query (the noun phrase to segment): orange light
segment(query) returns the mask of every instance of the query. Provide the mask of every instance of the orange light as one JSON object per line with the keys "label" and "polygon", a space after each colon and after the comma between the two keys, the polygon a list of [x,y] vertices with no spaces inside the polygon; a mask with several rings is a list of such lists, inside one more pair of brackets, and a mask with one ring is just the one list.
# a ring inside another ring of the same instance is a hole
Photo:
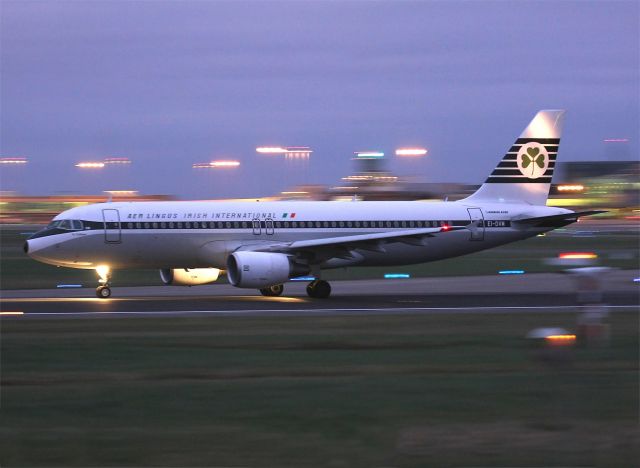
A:
{"label": "orange light", "polygon": [[104,168],[105,164],[102,162],[80,162],[75,165],[76,167],[81,168],[95,169]]}
{"label": "orange light", "polygon": [[563,253],[560,253],[558,257],[561,259],[593,259],[598,258],[598,254],[591,252],[567,252]]}
{"label": "orange light", "polygon": [[395,151],[396,156],[422,156],[427,154],[427,149],[423,148],[400,148]]}
{"label": "orange light", "polygon": [[560,335],[549,335],[544,338],[551,343],[563,345],[564,344],[569,344],[573,343],[576,339],[576,335],[574,334],[564,334]]}
{"label": "orange light", "polygon": [[557,186],[557,190],[560,192],[580,192],[584,190],[584,186],[582,185],[576,184],[578,185],[561,185]]}

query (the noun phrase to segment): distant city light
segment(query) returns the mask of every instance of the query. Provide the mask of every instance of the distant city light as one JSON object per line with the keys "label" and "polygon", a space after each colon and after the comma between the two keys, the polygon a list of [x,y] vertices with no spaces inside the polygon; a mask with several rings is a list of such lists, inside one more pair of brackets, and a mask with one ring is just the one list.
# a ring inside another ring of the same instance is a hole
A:
{"label": "distant city light", "polygon": [[208,169],[212,168],[211,164],[209,163],[194,163],[193,165],[192,163],[192,168],[197,169]]}
{"label": "distant city light", "polygon": [[131,164],[131,160],[129,158],[121,157],[115,157],[111,158],[105,158],[104,161],[105,164]]}
{"label": "distant city light", "polygon": [[105,164],[104,162],[81,162],[74,165],[79,168],[96,169],[104,168]]}
{"label": "distant city light", "polygon": [[282,191],[281,194],[284,195],[305,195],[309,193],[310,192],[304,191]]}
{"label": "distant city light", "polygon": [[229,168],[241,166],[239,161],[231,160],[218,160],[216,161],[211,161],[210,163],[211,167],[216,168]]}
{"label": "distant city light", "polygon": [[400,148],[395,151],[396,156],[422,156],[427,154],[427,149],[423,148]]}
{"label": "distant city light", "polygon": [[357,158],[368,159],[372,159],[383,158],[384,156],[384,152],[372,151],[364,151],[362,152],[355,152]]}
{"label": "distant city light", "polygon": [[384,278],[387,279],[406,279],[411,277],[411,275],[410,274],[402,273],[386,273],[388,274],[384,274]]}
{"label": "distant city light", "polygon": [[288,159],[308,159],[313,151],[308,147],[286,147],[285,157]]}
{"label": "distant city light", "polygon": [[584,190],[584,186],[579,184],[575,184],[577,185],[559,185],[557,186],[557,190],[561,192],[579,192]]}
{"label": "distant city light", "polygon": [[343,180],[350,182],[354,181],[375,182],[396,182],[399,178],[396,176],[378,175],[368,174],[360,174],[356,175],[352,175],[340,178]]}
{"label": "distant city light", "polygon": [[612,138],[608,139],[604,139],[603,141],[606,143],[625,143],[629,142],[629,139],[627,138]]}
{"label": "distant city light", "polygon": [[279,147],[257,147],[256,150],[258,153],[267,154],[283,154],[287,153],[287,148]]}
{"label": "distant city light", "polygon": [[136,190],[107,190],[103,192],[106,193],[113,195],[121,195],[119,196],[126,195],[134,195],[138,193],[138,191]]}
{"label": "distant city light", "polygon": [[2,157],[4,158],[0,158],[0,164],[25,164],[28,162],[27,158],[23,157]]}
{"label": "distant city light", "polygon": [[598,255],[592,252],[564,252],[566,253],[561,253],[557,256],[561,259],[593,259],[598,258]]}

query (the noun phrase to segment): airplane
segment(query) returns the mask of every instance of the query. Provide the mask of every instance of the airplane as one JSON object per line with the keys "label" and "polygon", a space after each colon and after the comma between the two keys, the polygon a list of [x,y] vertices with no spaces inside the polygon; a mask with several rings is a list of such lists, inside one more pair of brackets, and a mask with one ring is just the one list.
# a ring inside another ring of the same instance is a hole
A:
{"label": "airplane", "polygon": [[286,281],[309,274],[314,278],[307,286],[307,294],[313,298],[328,298],[331,293],[331,285],[321,277],[323,270],[341,267],[403,265],[429,262],[468,254],[524,239],[576,222],[579,217],[596,214],[601,211],[576,212],[546,205],[557,156],[565,110],[540,110],[477,191],[463,200],[436,202],[412,201],[362,201],[348,202],[314,201],[239,202],[211,201],[109,202],[73,208],[57,215],[47,227],[28,238],[23,251],[36,260],[56,266],[96,270],[99,278],[96,296],[103,299],[110,297],[112,271],[122,269],[158,269],[163,284],[191,286],[215,282],[224,269],[230,283],[239,288],[257,288],[265,297],[282,295]]}

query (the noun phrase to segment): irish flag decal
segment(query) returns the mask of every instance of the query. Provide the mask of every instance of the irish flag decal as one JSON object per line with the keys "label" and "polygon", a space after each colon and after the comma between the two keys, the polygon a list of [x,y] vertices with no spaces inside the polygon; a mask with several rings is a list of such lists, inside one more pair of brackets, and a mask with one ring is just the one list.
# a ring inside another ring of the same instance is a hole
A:
{"label": "irish flag decal", "polygon": [[297,213],[283,213],[282,219],[283,218],[295,218],[296,214]]}

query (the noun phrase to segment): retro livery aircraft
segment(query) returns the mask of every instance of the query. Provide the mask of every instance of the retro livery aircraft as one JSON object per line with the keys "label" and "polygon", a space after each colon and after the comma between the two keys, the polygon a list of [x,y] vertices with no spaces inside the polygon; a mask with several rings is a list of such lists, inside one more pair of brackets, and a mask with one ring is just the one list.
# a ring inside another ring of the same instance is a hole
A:
{"label": "retro livery aircraft", "polygon": [[340,267],[414,264],[455,257],[523,239],[575,222],[579,217],[597,212],[577,212],[545,206],[556,161],[564,113],[559,110],[543,110],[537,114],[478,191],[466,199],[452,202],[232,202],[206,201],[178,202],[110,202],[74,208],[60,214],[44,229],[31,236],[25,243],[24,251],[36,260],[58,266],[96,270],[100,278],[96,296],[104,299],[111,295],[110,282],[112,270],[131,268],[158,268],[164,284],[193,286],[216,281],[221,270],[225,270],[231,285],[241,288],[257,288],[264,296],[282,295],[283,284],[293,277],[310,274],[315,278],[307,287],[308,296],[325,299],[332,292],[329,283],[321,279],[322,270]]}

